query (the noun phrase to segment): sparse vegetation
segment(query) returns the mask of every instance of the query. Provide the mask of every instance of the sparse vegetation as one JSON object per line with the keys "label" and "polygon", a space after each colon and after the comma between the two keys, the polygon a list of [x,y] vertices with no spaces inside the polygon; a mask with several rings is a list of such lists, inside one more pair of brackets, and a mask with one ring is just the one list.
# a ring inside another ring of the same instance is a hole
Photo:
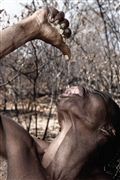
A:
{"label": "sparse vegetation", "polygon": [[[52,0],[41,1],[33,0],[31,4],[24,5],[24,10],[21,15],[22,18],[30,14],[41,7],[43,5],[53,5],[59,9],[62,9],[65,13],[70,22],[70,26],[72,31],[72,35],[68,43],[71,47],[72,55],[71,61],[65,61],[60,52],[41,41],[33,41],[26,44],[25,46],[18,49],[4,58],[0,60],[0,111],[6,111],[6,113],[10,113],[19,123],[24,124],[24,127],[33,134],[42,138],[48,137],[51,132],[51,137],[56,135],[58,133],[59,127],[53,119],[55,119],[55,101],[57,97],[66,86],[80,84],[87,86],[87,87],[105,91],[111,94],[115,100],[120,106],[120,4],[119,0],[108,0],[104,1],[100,0],[85,0],[77,1],[66,0],[62,1]],[[116,155],[106,167],[106,170],[114,175],[113,176],[116,180],[120,178],[120,148]],[[8,20],[4,27],[10,25],[10,19],[6,12],[2,10],[0,22],[4,23],[4,17],[8,18]],[[40,121],[46,126],[49,121],[51,121],[53,125],[48,125],[50,131],[45,130],[48,134],[44,132],[45,128],[41,129]],[[19,18],[15,16],[15,21],[19,21]],[[56,128],[55,132],[52,131]],[[33,127],[33,122],[35,126]],[[44,119],[45,116],[46,122]]]}

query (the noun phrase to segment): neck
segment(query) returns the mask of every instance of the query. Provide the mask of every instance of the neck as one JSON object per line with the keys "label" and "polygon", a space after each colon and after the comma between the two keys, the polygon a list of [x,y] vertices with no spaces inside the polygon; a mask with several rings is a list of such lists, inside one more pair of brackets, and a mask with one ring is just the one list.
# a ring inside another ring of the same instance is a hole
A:
{"label": "neck", "polygon": [[[96,143],[93,137],[90,136],[90,133],[86,132],[85,133],[83,128],[81,128],[81,131],[77,129],[77,127],[73,122],[67,121],[65,122],[64,123],[63,128],[59,135],[51,144],[45,153],[44,157],[43,158],[43,165],[47,170],[50,175],[51,179],[57,179],[62,180],[66,179],[73,180],[77,179],[77,178],[85,164],[88,159],[88,158],[95,148],[96,147]],[[85,137],[83,134],[84,131]],[[82,133],[82,137],[81,135]]]}

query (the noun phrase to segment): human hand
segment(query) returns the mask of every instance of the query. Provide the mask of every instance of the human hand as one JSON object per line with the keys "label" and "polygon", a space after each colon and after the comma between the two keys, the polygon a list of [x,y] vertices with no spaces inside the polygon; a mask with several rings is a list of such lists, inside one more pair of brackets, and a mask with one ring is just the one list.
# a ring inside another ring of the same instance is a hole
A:
{"label": "human hand", "polygon": [[65,17],[64,13],[59,11],[56,9],[52,7],[46,7],[36,11],[33,15],[35,20],[38,26],[38,31],[34,39],[40,39],[52,45],[61,50],[63,54],[64,54],[66,59],[70,59],[71,55],[71,53],[69,47],[66,45],[65,40],[65,39],[70,37],[71,35],[71,31],[69,28],[69,22]]}

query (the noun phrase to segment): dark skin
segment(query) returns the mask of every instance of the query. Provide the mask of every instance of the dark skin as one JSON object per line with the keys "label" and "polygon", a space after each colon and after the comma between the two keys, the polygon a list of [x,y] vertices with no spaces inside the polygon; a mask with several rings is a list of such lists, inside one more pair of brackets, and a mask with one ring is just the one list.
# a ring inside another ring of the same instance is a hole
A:
{"label": "dark skin", "polygon": [[[118,133],[120,125],[119,121],[120,117],[120,110],[113,100],[106,95],[96,91],[90,92],[81,87],[75,87],[67,90],[62,96],[58,105],[58,120],[61,127],[61,131],[57,137],[53,141],[50,145],[44,141],[31,137],[29,133],[9,118],[7,116],[1,115],[0,120],[0,139],[2,139],[0,146],[0,154],[8,160],[8,180],[47,180],[45,179],[54,180],[109,180],[113,178],[104,173],[103,168],[104,161],[102,163],[98,155],[102,150],[103,146],[105,145],[113,139],[115,140],[115,134]],[[25,33],[26,33],[31,22],[37,27],[35,32],[31,36],[31,31],[26,40],[40,39],[56,47],[62,51],[64,55],[68,55],[70,59],[70,51],[63,40],[63,36],[66,38],[70,37],[71,32],[69,28],[69,22],[64,17],[64,13],[60,12],[53,8],[46,8],[35,13],[32,18],[28,19],[15,27],[11,29],[11,34],[13,29],[21,32],[21,26]],[[3,48],[0,52],[1,57],[2,57],[18,47],[13,47],[7,51],[6,44],[4,44]],[[21,45],[25,42],[24,40],[25,34],[21,34],[21,38],[15,39],[16,46],[17,44]],[[54,26],[59,25],[60,29],[62,29],[62,36]],[[8,46],[11,47],[11,42],[10,40]],[[19,40],[19,43],[16,41]]]}
{"label": "dark skin", "polygon": [[[107,144],[112,138],[116,139],[115,134],[119,133],[117,128],[120,124],[119,120],[120,114],[120,109],[113,100],[106,95],[101,95],[101,93],[95,92],[90,92],[83,89],[85,88],[80,88],[76,91],[76,87],[68,90],[63,94],[59,101],[58,106],[58,117],[61,127],[61,131],[59,135],[54,139],[50,145],[38,140],[33,139],[23,128],[19,126],[13,121],[9,118],[1,115],[1,124],[0,128],[2,133],[0,134],[4,139],[3,147],[2,152],[6,150],[7,157],[8,161],[8,179],[14,179],[17,177],[27,180],[28,179],[47,179],[76,180],[111,180],[112,178],[106,174],[103,170],[103,166],[104,162],[101,162],[98,155],[102,150],[103,146]],[[27,172],[31,172],[30,174]]]}
{"label": "dark skin", "polygon": [[46,7],[38,10],[31,15],[12,26],[6,28],[2,30],[0,30],[0,40],[0,58],[1,58],[23,45],[27,42],[36,39],[42,40],[47,43],[48,43],[57,48],[62,52],[66,59],[70,59],[71,55],[71,54],[70,50],[65,41],[65,39],[70,37],[71,35],[71,31],[69,27],[69,23],[67,19],[65,19],[65,17],[64,13],[59,11],[56,9],[52,7]]}
{"label": "dark skin", "polygon": [[[60,180],[67,179],[75,180],[80,179],[92,179],[94,176],[94,179],[100,179],[104,178],[106,180],[112,178],[105,174],[103,170],[99,164],[97,165],[93,155],[97,152],[97,149],[100,145],[101,147],[105,144],[114,136],[114,132],[115,130],[109,118],[107,109],[109,104],[108,102],[106,103],[103,98],[97,93],[86,91],[86,93],[82,87],[80,90],[75,90],[71,88],[65,92],[62,96],[60,101],[58,104],[58,119],[60,123],[61,127],[61,132],[57,138],[56,141],[52,142],[48,149],[43,157],[43,163],[44,167],[46,167],[52,178],[58,179],[58,176]],[[92,163],[92,167],[87,165],[89,160],[93,156]],[[52,146],[54,149],[54,154],[52,158],[50,157]],[[44,163],[45,159],[47,160],[47,163]],[[61,141],[59,146],[56,145]],[[85,173],[87,169],[88,174]],[[89,168],[92,171],[88,171]],[[113,111],[112,109],[109,111]],[[54,148],[57,147],[57,149]],[[53,165],[56,164],[56,166]]]}
{"label": "dark skin", "polygon": [[[1,115],[0,120],[0,154],[8,160],[8,180],[25,179],[31,179],[35,180],[39,179],[43,180],[47,178],[47,173],[44,169],[41,164],[41,158],[45,150],[48,146],[47,143],[32,137],[22,128],[9,118]],[[65,16],[63,12],[60,12],[56,9],[52,7],[45,7],[35,12],[32,16],[28,17],[24,20],[23,20],[16,24],[1,31],[0,32],[2,38],[0,42],[0,58],[3,57],[19,47],[28,41],[36,39],[44,40],[43,41],[52,45],[61,50],[61,52],[69,58],[70,58],[71,54],[69,48],[64,41],[64,38],[69,38],[71,34],[71,30],[69,28],[69,23]],[[59,28],[55,27],[59,25]],[[62,32],[58,31],[62,30]]]}
{"label": "dark skin", "polygon": [[[1,116],[0,123],[1,124],[0,129],[0,137],[1,135],[3,137],[2,141],[3,145],[0,149],[2,152],[6,150],[6,151],[4,154],[5,157],[7,154],[8,168],[8,174],[7,179],[10,180],[14,180],[19,179],[21,180],[26,179],[24,180],[31,179],[29,180],[39,179],[43,180],[47,179],[46,177],[46,173],[40,162],[40,155],[38,154],[34,139],[29,135],[27,131],[26,131],[21,127],[9,118],[5,116]],[[4,142],[3,140],[4,138]]]}
{"label": "dark skin", "polygon": [[[98,141],[97,142],[96,146],[92,153],[88,156],[87,161],[83,167],[79,175],[79,178],[85,180],[104,180],[113,179],[109,175],[105,174],[103,166],[113,157],[114,157],[116,151],[119,146],[120,128],[120,109],[118,105],[110,98],[110,96],[105,93],[103,93],[99,91],[88,91],[84,87],[82,91],[80,87],[80,93],[79,93],[81,97],[76,97],[76,101],[74,98],[74,102],[78,108],[73,109],[73,115],[75,112],[75,116],[79,117],[79,121],[81,115],[83,120],[87,119],[84,122],[85,127],[84,131],[82,132],[81,130],[81,137],[83,136],[85,141],[85,138],[88,139],[88,143],[92,141],[91,147],[93,146],[94,148],[94,144],[92,140],[92,136],[90,138],[90,134],[93,135],[94,136],[94,140]],[[88,138],[87,136],[88,132],[86,131],[85,130],[87,126],[91,132],[90,133]],[[89,144],[86,149],[86,151],[89,147]],[[72,108],[75,107],[73,104]],[[70,111],[70,106],[69,109]]]}
{"label": "dark skin", "polygon": [[[61,50],[61,51],[64,55],[68,55],[70,59],[70,57],[71,53],[69,48],[64,41],[63,38],[69,38],[71,35],[71,31],[69,28],[69,23],[67,19],[65,19],[65,15],[64,12],[60,11],[59,11],[53,7],[45,7],[37,11],[31,16],[25,19],[27,19],[28,20],[23,20],[19,23],[14,26],[10,27],[12,31],[16,25],[16,27],[15,32],[13,30],[13,34],[16,33],[20,33],[16,31],[19,30],[19,29],[21,24],[24,31],[26,30],[26,26],[24,26],[28,23],[27,27],[29,25],[29,21],[30,21],[30,26],[33,21],[35,25],[37,21],[37,26],[39,26],[40,26],[39,28],[37,27],[37,31],[35,33],[33,37],[32,34],[29,40],[40,39],[56,47]],[[44,149],[44,148],[49,145],[45,143],[44,142],[39,140],[39,141],[35,138],[36,143],[38,144],[42,144],[42,148]],[[3,148],[2,147],[1,154],[5,157],[6,157],[6,153],[5,148],[3,145],[1,141],[0,142],[2,144],[0,144]],[[0,50],[0,57],[7,55],[7,52],[3,53],[1,48]],[[4,41],[4,37],[3,34],[2,35],[2,40],[0,46],[1,47]],[[64,35],[64,34],[66,30],[68,34]],[[57,30],[56,26],[58,26],[59,24],[59,28]],[[62,28],[62,30],[61,34],[58,32],[61,30]],[[5,29],[9,31],[9,27]],[[11,50],[12,51],[14,50],[14,46]],[[13,36],[11,32],[10,36]],[[2,33],[4,32],[0,31],[0,33]],[[5,34],[6,36],[9,34]],[[23,44],[19,44],[19,46],[21,45]],[[12,38],[15,39],[17,38]],[[4,138],[3,136],[2,138]],[[32,28],[33,30],[33,27]],[[28,29],[27,30],[28,32]]]}

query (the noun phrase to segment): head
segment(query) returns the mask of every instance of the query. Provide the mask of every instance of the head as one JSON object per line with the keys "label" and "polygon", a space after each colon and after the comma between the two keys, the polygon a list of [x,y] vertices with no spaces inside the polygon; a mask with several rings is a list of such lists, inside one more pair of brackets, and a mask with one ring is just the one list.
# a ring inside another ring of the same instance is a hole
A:
{"label": "head", "polygon": [[[58,105],[58,117],[60,124],[60,125],[64,126],[62,122],[66,120],[67,119],[67,121],[70,121],[75,124],[78,131],[80,130],[82,135],[82,131],[81,130],[84,129],[83,133],[88,131],[90,134],[94,134],[97,138],[98,136],[98,142],[101,138],[102,142],[106,141],[111,138],[120,133],[120,109],[118,105],[113,101],[111,97],[107,94],[96,90],[90,91],[82,87],[75,86],[75,87],[68,88],[61,96],[60,101]],[[63,114],[68,114],[65,116],[63,116]],[[63,117],[68,117],[66,119]]]}
{"label": "head", "polygon": [[[117,132],[120,119],[120,110],[117,104],[107,95],[96,90],[92,91],[87,90],[83,87],[71,87],[66,90],[60,97],[57,107],[58,111],[58,119],[61,127],[61,131],[55,140],[50,144],[53,148],[51,154],[53,154],[53,150],[55,155],[53,159],[51,165],[50,170],[51,172],[51,167],[57,167],[56,177],[60,177],[60,174],[65,177],[68,177],[68,179],[74,179],[81,173],[86,172],[86,169],[90,171],[97,167],[102,167],[101,164],[104,165],[100,161],[99,155],[104,145],[114,137],[115,137]],[[68,162],[69,159],[69,164]],[[64,173],[63,171],[64,168]]]}

